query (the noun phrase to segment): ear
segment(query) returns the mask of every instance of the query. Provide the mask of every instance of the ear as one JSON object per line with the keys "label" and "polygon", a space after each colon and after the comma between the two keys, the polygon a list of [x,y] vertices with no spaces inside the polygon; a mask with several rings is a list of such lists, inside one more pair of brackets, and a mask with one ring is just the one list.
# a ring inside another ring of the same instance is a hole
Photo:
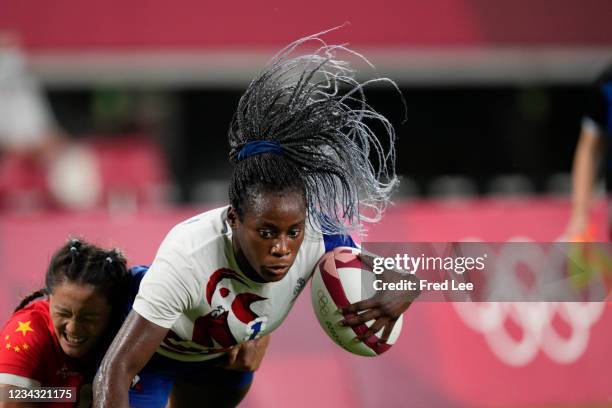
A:
{"label": "ear", "polygon": [[238,221],[238,215],[236,211],[233,206],[230,206],[228,210],[227,217],[228,222],[231,228],[233,229],[235,228]]}

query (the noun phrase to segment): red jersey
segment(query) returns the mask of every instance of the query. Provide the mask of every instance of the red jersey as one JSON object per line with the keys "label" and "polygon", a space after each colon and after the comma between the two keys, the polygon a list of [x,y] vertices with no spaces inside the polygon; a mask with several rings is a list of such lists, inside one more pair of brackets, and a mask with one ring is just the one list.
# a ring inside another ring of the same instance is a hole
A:
{"label": "red jersey", "polygon": [[[85,375],[77,366],[75,361],[64,354],[56,337],[50,315],[48,300],[41,300],[32,303],[13,314],[3,328],[1,333],[0,352],[0,384],[22,385],[22,380],[30,387],[40,386],[45,387],[75,387],[77,398],[82,402],[73,406],[88,406],[90,398],[84,395],[79,399],[81,391],[85,393],[91,391],[90,385],[81,388],[86,380]],[[71,403],[46,403],[45,407],[70,407]]]}

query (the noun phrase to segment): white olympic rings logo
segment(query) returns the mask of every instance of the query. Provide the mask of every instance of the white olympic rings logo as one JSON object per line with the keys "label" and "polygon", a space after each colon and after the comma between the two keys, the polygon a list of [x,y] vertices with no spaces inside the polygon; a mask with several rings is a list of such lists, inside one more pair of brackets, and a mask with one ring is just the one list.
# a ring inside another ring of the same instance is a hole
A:
{"label": "white olympic rings logo", "polygon": [[[540,349],[552,360],[561,364],[568,364],[576,361],[585,351],[588,346],[591,328],[601,317],[605,308],[605,302],[484,302],[480,303],[466,302],[453,303],[455,310],[467,326],[483,335],[490,348],[499,359],[511,366],[524,366],[532,362]],[[572,330],[568,337],[558,332],[553,323],[558,317]],[[523,331],[520,339],[515,339],[508,330],[506,324],[509,319]],[[543,257],[530,253],[521,258],[522,261],[536,267]],[[530,242],[530,238],[516,237],[511,241]],[[506,280],[496,285],[507,285],[513,283]],[[480,241],[476,239],[465,239],[464,241]],[[503,274],[506,278],[514,274]]]}

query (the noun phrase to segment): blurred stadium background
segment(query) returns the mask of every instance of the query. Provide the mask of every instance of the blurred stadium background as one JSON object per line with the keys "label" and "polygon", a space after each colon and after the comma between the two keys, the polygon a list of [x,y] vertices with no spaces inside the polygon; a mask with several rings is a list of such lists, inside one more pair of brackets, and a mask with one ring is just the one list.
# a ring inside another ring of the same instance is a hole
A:
{"label": "blurred stadium background", "polygon": [[[607,0],[462,0],[354,2],[313,0],[305,3],[264,0],[257,2],[149,1],[3,0],[0,6],[0,31],[16,37],[27,63],[27,72],[36,80],[62,135],[71,148],[43,163],[6,148],[0,161],[0,317],[6,318],[20,297],[39,287],[51,252],[69,235],[81,235],[100,244],[122,247],[132,263],[149,263],[169,227],[192,214],[226,202],[227,157],[226,130],[242,89],[280,47],[302,36],[347,22],[351,24],[327,37],[330,42],[345,42],[375,63],[379,74],[396,79],[408,103],[405,125],[399,99],[392,89],[371,88],[370,103],[398,124],[398,170],[403,180],[394,205],[383,222],[370,229],[369,241],[533,240],[553,241],[562,233],[569,216],[570,169],[589,83],[612,57],[612,4]],[[479,305],[415,304],[405,316],[403,337],[387,355],[374,359],[352,357],[332,344],[317,325],[307,296],[302,296],[285,325],[274,334],[271,347],[244,406],[253,408],[292,406],[539,407],[612,406],[611,364],[612,314],[609,304],[579,305],[547,304],[544,315],[526,305],[497,309],[493,312],[504,324],[494,332],[479,320]],[[606,204],[601,198],[592,211],[597,239],[605,240]]]}

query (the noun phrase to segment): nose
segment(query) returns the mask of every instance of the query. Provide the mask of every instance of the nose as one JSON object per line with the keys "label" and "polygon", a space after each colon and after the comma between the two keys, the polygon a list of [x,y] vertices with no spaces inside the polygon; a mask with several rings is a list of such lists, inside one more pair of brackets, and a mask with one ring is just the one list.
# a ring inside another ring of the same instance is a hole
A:
{"label": "nose", "polygon": [[67,320],[65,327],[65,332],[71,335],[76,335],[80,334],[81,325],[77,322],[75,318],[72,318]]}
{"label": "nose", "polygon": [[281,237],[275,241],[271,249],[271,253],[273,256],[280,257],[288,256],[291,252],[288,244],[288,239],[285,237]]}

